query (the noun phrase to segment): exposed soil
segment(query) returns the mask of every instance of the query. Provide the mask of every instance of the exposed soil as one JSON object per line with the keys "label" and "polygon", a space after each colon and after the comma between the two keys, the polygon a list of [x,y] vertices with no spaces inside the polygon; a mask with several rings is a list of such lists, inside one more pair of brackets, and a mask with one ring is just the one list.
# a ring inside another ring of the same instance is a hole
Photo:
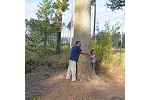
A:
{"label": "exposed soil", "polygon": [[[53,68],[49,68],[45,70],[43,69],[36,69],[36,71],[31,73],[26,74],[25,81],[25,99],[28,100],[125,100],[125,88],[124,70],[115,69],[110,72],[106,74],[102,73],[102,72],[98,74],[98,75],[100,79],[98,80],[92,80],[88,82],[82,82],[78,81],[74,82],[71,82],[71,80],[65,80],[66,72],[67,69],[61,68],[63,69]],[[49,77],[46,78],[45,74],[48,73]]]}

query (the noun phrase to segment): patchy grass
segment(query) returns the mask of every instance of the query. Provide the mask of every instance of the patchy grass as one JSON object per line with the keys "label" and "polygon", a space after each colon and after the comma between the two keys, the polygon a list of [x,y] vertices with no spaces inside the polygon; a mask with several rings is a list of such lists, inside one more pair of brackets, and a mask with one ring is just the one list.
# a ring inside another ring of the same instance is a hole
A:
{"label": "patchy grass", "polygon": [[108,77],[112,78],[114,81],[122,85],[123,87],[125,83],[125,52],[121,52],[123,51],[119,52],[118,52],[114,54],[113,55],[111,59],[111,60],[106,63],[107,62],[102,62],[100,66],[100,70],[101,68],[100,73],[101,73],[100,76],[101,74],[103,78],[104,76],[104,80],[108,81],[109,79]]}
{"label": "patchy grass", "polygon": [[113,70],[124,70],[125,68],[125,52],[119,51],[121,52],[118,52],[112,55],[112,57],[109,61],[105,62],[103,61],[101,64],[100,62],[98,66],[100,66],[100,69],[107,73],[111,72]]}

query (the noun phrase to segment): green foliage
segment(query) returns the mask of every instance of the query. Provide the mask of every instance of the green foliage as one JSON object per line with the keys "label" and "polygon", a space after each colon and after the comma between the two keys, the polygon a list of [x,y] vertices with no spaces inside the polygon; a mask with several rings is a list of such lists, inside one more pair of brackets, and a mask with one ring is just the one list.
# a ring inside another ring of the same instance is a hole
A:
{"label": "green foliage", "polygon": [[[104,27],[105,25],[105,27],[104,31],[100,32],[96,35],[96,39],[92,40],[91,40],[90,44],[90,48],[95,50],[96,53],[97,65],[100,67],[101,71],[107,72],[114,69],[114,68],[119,69],[123,69],[124,67],[124,48],[120,48],[121,44],[121,39],[120,35],[121,35],[118,31],[120,28],[120,26],[118,22],[115,26],[110,26],[109,23],[109,21],[106,21]],[[125,34],[123,34],[122,40],[123,44],[122,42],[122,47],[124,47],[125,38]],[[113,48],[115,48],[115,47],[118,48],[116,53],[115,54]]]}
{"label": "green foliage", "polygon": [[67,56],[65,57],[69,58],[70,54],[71,49],[70,51],[70,45],[69,44],[65,44],[61,46],[62,52],[61,54]]}
{"label": "green foliage", "polygon": [[120,51],[122,52],[118,52],[117,54],[112,54],[112,59],[109,60],[109,63],[103,62],[101,64],[101,70],[102,70],[107,73],[112,71],[117,70],[119,71],[124,70],[125,66],[125,61],[124,63],[125,59],[125,52],[124,51]]}
{"label": "green foliage", "polygon": [[52,0],[51,1],[47,0],[43,0],[43,3],[40,3],[40,5],[38,5],[39,9],[37,13],[36,14],[38,18],[38,20],[32,19],[30,19],[29,24],[30,32],[29,36],[29,40],[33,42],[32,40],[34,40],[34,43],[37,44],[44,45],[44,47],[43,47],[45,50],[45,52],[47,48],[45,47],[49,46],[47,45],[52,46],[54,43],[51,41],[55,38],[51,39],[51,37],[54,37],[56,32],[57,32],[56,29],[58,27],[56,23],[57,23],[55,16],[50,16],[53,15],[55,13],[53,8],[52,7]]}
{"label": "green foliage", "polygon": [[109,24],[107,21],[104,26],[105,26],[105,30],[102,35],[98,35],[96,36],[96,40],[92,40],[90,45],[92,50],[93,48],[96,52],[96,57],[98,61],[106,61],[106,62],[110,59],[111,59],[112,50],[112,46],[111,37]]}
{"label": "green foliage", "polygon": [[121,35],[119,31],[118,33],[116,33],[112,34],[112,39],[113,47],[115,48],[119,48],[121,45]]}
{"label": "green foliage", "polygon": [[111,36],[109,32],[107,32],[105,33],[104,31],[104,35],[102,37],[102,43],[100,45],[102,49],[103,55],[103,59],[105,60],[109,60],[111,58],[112,50]]}
{"label": "green foliage", "polygon": [[41,4],[37,6],[40,8],[36,14],[38,18],[40,21],[38,25],[40,27],[39,29],[41,30],[39,30],[42,35],[40,35],[44,38],[42,39],[44,42],[44,47],[46,50],[47,43],[50,36],[50,35],[55,33],[58,26],[57,25],[57,20],[55,16],[52,15],[57,12],[54,11],[54,8],[52,6],[52,0],[48,1],[50,0],[43,0],[43,3],[39,3]]}
{"label": "green foliage", "polygon": [[125,48],[125,34],[123,32],[122,37],[122,48]]}
{"label": "green foliage", "polygon": [[110,32],[111,36],[111,40],[112,42],[113,48],[120,48],[121,46],[121,35],[119,31],[121,25],[118,23],[117,23],[113,26],[112,27],[109,25],[109,21],[106,21],[104,27],[105,25],[105,30],[106,32]]}
{"label": "green foliage", "polygon": [[55,0],[57,1],[53,3],[53,8],[57,10],[56,11],[55,17],[56,16],[58,20],[58,26],[57,31],[58,29],[57,36],[57,44],[56,51],[59,55],[61,51],[60,45],[61,41],[61,37],[62,23],[62,12],[66,12],[64,11],[68,10],[69,5],[68,1],[70,0]]}
{"label": "green foliage", "polygon": [[60,9],[64,12],[69,9],[69,7],[68,9],[69,5],[68,1],[70,0],[62,0],[62,3],[61,0],[57,0],[57,1],[53,3],[53,8],[58,10],[58,13]]}
{"label": "green foliage", "polygon": [[49,21],[52,16],[53,16],[54,12],[54,10],[52,6],[52,0],[43,0],[41,4],[40,2],[40,5],[37,6],[40,8],[36,14],[37,18],[43,20]]}
{"label": "green foliage", "polygon": [[95,5],[95,1],[97,0],[91,0],[91,6],[94,6]]}
{"label": "green foliage", "polygon": [[102,61],[103,57],[103,52],[101,46],[100,48],[100,44],[99,46],[95,40],[91,40],[90,44],[90,48],[95,50],[96,54],[97,61]]}
{"label": "green foliage", "polygon": [[122,9],[125,5],[125,0],[109,0],[109,4],[108,2],[106,2],[106,6],[112,10],[112,11]]}
{"label": "green foliage", "polygon": [[56,34],[54,34],[58,31],[56,30],[58,26],[57,24],[57,20],[54,15],[53,17],[52,15],[56,13],[55,12],[52,6],[52,0],[51,1],[47,0],[43,0],[43,2],[38,5],[39,9],[37,13],[36,14],[38,19],[36,20],[32,18],[28,21],[29,20],[25,20],[26,28],[28,24],[28,26],[29,34],[26,34],[26,39],[25,50],[26,56],[25,54],[26,60],[26,69],[32,69],[32,66],[38,66],[46,63],[45,62],[44,58],[45,59],[49,56],[53,54],[54,54],[56,47]]}
{"label": "green foliage", "polygon": [[[97,37],[96,35],[96,40],[94,39],[95,40],[91,40],[91,49],[94,49],[96,52],[97,57],[96,55],[98,61],[107,61],[112,58],[113,48],[120,48],[121,46],[121,36],[120,32],[118,32],[120,28],[120,26],[118,22],[115,26],[110,26],[109,23],[109,21],[106,21],[104,25],[105,28],[104,31],[98,33]],[[123,37],[124,41],[126,40]]]}
{"label": "green foliage", "polygon": [[[101,47],[101,51],[102,53],[101,54],[103,58],[102,59],[106,61],[111,58],[112,49],[111,36],[109,32],[104,32],[104,34],[100,37],[98,39],[97,44],[99,44],[100,49]],[[100,43],[99,41],[100,39]]]}
{"label": "green foliage", "polygon": [[30,19],[29,26],[30,29],[29,40],[32,41],[34,40],[34,43],[38,43],[36,44],[40,43],[44,43],[45,47],[44,47],[46,50],[46,46],[49,44],[47,44],[51,35],[53,35],[55,31],[54,29],[57,29],[54,27],[56,27],[55,23],[49,24],[45,24],[45,21],[38,20],[32,19]]}

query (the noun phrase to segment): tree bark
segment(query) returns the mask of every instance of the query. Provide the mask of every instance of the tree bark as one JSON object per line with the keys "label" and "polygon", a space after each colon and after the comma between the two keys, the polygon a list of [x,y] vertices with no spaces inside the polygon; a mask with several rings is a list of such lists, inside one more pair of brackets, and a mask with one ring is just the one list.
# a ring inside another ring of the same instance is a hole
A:
{"label": "tree bark", "polygon": [[[60,54],[61,51],[60,46],[61,41],[61,37],[62,23],[62,8],[60,6],[59,10],[58,23],[58,27],[57,38],[57,42],[56,53]],[[62,0],[59,1],[62,3]]]}
{"label": "tree bark", "polygon": [[94,22],[93,33],[94,39],[95,37],[95,29],[96,17],[96,0],[94,0]]}
{"label": "tree bark", "polygon": [[[91,0],[75,0],[75,11],[74,28],[74,44],[78,39],[81,43],[81,47],[82,51],[89,53],[90,49],[90,45],[91,31],[91,8],[90,10],[91,4]],[[80,81],[85,81],[90,80],[96,78],[97,78],[97,76],[94,72],[92,68],[90,56],[89,58],[89,55],[80,54],[79,59],[77,65],[77,79],[80,79]]]}
{"label": "tree bark", "polygon": [[59,53],[60,53],[61,50],[60,49],[61,36],[61,28],[62,18],[62,14],[60,14],[58,19],[58,23],[59,27],[58,25],[57,39],[57,43],[56,52]]}

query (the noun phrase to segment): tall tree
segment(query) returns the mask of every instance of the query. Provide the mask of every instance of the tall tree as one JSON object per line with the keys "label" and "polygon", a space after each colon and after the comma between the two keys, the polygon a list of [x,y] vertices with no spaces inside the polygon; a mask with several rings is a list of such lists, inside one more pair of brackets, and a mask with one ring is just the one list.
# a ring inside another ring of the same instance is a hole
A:
{"label": "tall tree", "polygon": [[112,39],[113,47],[115,48],[119,48],[120,46],[121,39],[121,35],[119,31],[120,27],[121,28],[119,24],[120,23],[116,23],[114,27],[113,25],[111,31],[112,35]]}
{"label": "tall tree", "polygon": [[53,3],[53,7],[57,10],[57,14],[56,15],[58,18],[58,26],[57,31],[58,29],[57,36],[57,42],[56,53],[60,53],[61,49],[60,50],[61,36],[62,20],[62,13],[66,11],[67,10],[68,10],[69,3],[67,2],[70,0],[57,0],[57,1]]}
{"label": "tall tree", "polygon": [[44,21],[40,20],[38,20],[31,18],[29,21],[29,29],[30,33],[28,35],[28,39],[34,43],[37,44],[44,44],[45,40],[45,34],[43,32],[44,28],[43,25],[45,24]]}
{"label": "tall tree", "polygon": [[122,40],[122,48],[125,48],[125,33],[123,33]]}
{"label": "tall tree", "polygon": [[121,35],[119,31],[118,33],[116,33],[112,34],[112,40],[113,46],[114,48],[118,48],[122,45],[120,43],[121,41]]}
{"label": "tall tree", "polygon": [[106,63],[111,59],[112,55],[112,46],[111,33],[113,28],[109,25],[109,21],[105,21],[104,28],[104,30],[99,32],[100,33],[96,35],[96,40],[92,40],[91,43],[91,48],[95,50],[97,57],[96,55],[97,63],[100,64],[102,63],[100,62],[106,62]]}
{"label": "tall tree", "polygon": [[[123,9],[123,8],[125,5],[125,0],[109,0],[109,2],[106,2],[106,6],[112,10],[112,11],[116,10]],[[124,12],[123,21],[123,25],[124,27],[124,21],[125,13],[125,9]],[[121,38],[123,34],[123,27],[122,28],[122,33]],[[122,38],[121,40],[121,45],[122,43]]]}
{"label": "tall tree", "polygon": [[51,32],[51,28],[52,29],[50,25],[50,22],[52,22],[52,15],[54,14],[54,10],[52,6],[52,0],[43,0],[42,3],[41,2],[39,6],[38,4],[39,9],[37,13],[36,14],[39,21],[40,19],[41,23],[40,22],[41,28],[40,26],[41,30],[41,33],[43,37],[44,45],[44,49],[46,50],[47,43],[49,36]]}
{"label": "tall tree", "polygon": [[109,0],[109,2],[106,2],[106,6],[112,10],[112,11],[122,9],[125,5],[125,0]]}
{"label": "tall tree", "polygon": [[[91,22],[91,8],[90,10],[91,6],[91,1],[89,0],[75,0],[75,17],[74,22],[75,20],[74,25],[74,44],[77,40],[81,41],[81,49],[85,52],[89,52],[90,50],[90,40],[91,34],[90,36],[91,30],[91,26],[90,28]],[[78,67],[77,76],[77,78],[81,80],[81,81],[85,81],[90,80],[97,77],[96,76],[96,75],[92,69],[92,68],[89,55],[84,55],[80,54],[77,67]]]}
{"label": "tall tree", "polygon": [[94,22],[93,31],[93,35],[95,35],[95,29],[96,17],[96,0],[91,0],[91,5],[94,6]]}
{"label": "tall tree", "polygon": [[72,17],[67,26],[67,27],[70,32],[70,49],[72,45],[72,38],[71,33],[72,35],[71,30],[72,32],[72,26],[73,22]]}
{"label": "tall tree", "polygon": [[64,31],[66,27],[65,22],[63,22],[62,25],[63,31],[62,35],[62,39],[61,43],[63,44],[64,40],[64,33],[65,35]]}
{"label": "tall tree", "polygon": [[28,39],[28,36],[29,32],[28,34],[29,30],[29,22],[26,18],[25,20],[25,39],[27,43]]}

